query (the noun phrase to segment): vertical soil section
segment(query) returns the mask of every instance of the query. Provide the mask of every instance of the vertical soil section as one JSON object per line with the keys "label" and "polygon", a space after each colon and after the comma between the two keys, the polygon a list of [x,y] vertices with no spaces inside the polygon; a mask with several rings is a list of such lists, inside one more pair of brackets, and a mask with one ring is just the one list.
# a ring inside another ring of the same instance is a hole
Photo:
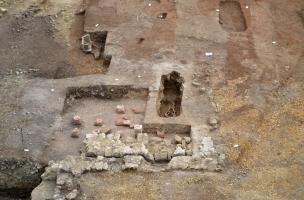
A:
{"label": "vertical soil section", "polygon": [[247,28],[246,20],[240,4],[239,2],[235,1],[228,0],[226,1],[221,1],[220,3],[220,7],[219,22],[225,30],[229,31],[238,32],[242,32],[246,30]]}
{"label": "vertical soil section", "polygon": [[162,76],[161,81],[161,85],[159,90],[158,113],[160,117],[176,117],[180,115],[182,111],[181,102],[182,102],[183,90],[183,86],[184,80],[180,75],[178,72],[174,71],[169,74],[165,75]]}

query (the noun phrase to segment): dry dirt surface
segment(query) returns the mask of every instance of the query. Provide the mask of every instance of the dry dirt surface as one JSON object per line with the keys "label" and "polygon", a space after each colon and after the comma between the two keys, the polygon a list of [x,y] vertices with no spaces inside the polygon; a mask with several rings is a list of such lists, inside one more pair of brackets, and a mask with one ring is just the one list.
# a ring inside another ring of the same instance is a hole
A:
{"label": "dry dirt surface", "polygon": [[[304,194],[304,0],[135,0],[129,1],[107,0],[0,0],[0,200],[30,199],[31,191],[41,183],[40,175],[51,160],[59,161],[70,155],[80,155],[87,132],[93,132],[93,122],[98,116],[115,131],[130,129],[118,127],[114,124],[116,104],[124,104],[127,108],[136,107],[143,111],[140,115],[129,114],[136,123],[159,124],[179,127],[185,125],[202,131],[202,135],[210,136],[216,145],[225,147],[225,162],[220,170],[209,172],[202,170],[174,170],[163,172],[138,172],[133,170],[121,172],[87,172],[80,177],[77,188],[79,193],[76,199],[171,199],[242,200],[303,200]],[[127,97],[111,98],[99,93],[87,98],[76,99],[73,105],[65,110],[68,89],[72,87],[80,88],[106,84],[109,88],[132,85],[150,91],[144,98]],[[81,36],[89,31],[103,31],[107,33],[106,41],[102,44],[101,58],[97,59],[81,50]],[[172,86],[162,94],[159,90],[162,76],[177,70],[185,80],[183,87]],[[178,103],[178,114],[164,114],[158,109],[166,107],[159,105],[162,95]],[[85,122],[79,138],[70,138],[73,127],[69,120],[78,113]],[[40,198],[50,190],[43,182],[36,191],[42,191]],[[207,119],[215,116],[218,121],[215,129]]]}

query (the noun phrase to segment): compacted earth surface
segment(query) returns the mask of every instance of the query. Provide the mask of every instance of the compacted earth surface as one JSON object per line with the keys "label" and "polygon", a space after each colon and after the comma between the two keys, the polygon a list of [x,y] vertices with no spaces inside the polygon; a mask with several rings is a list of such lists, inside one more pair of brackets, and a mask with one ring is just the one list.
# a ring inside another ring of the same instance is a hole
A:
{"label": "compacted earth surface", "polygon": [[254,200],[303,200],[304,193],[304,0],[298,0],[143,0],[0,0],[0,200],[18,200],[23,199],[42,200],[159,199]]}

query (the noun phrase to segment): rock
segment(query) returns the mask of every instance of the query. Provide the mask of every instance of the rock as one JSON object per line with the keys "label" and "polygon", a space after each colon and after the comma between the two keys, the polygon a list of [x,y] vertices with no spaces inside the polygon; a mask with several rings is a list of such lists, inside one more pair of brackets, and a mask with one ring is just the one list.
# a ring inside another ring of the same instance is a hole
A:
{"label": "rock", "polygon": [[219,122],[219,120],[218,119],[214,117],[210,117],[207,122],[210,126],[214,128],[218,128]]}
{"label": "rock", "polygon": [[102,126],[103,124],[103,120],[101,118],[97,118],[94,123],[94,126]]}
{"label": "rock", "polygon": [[78,128],[74,128],[72,131],[71,136],[73,138],[79,138],[80,134],[80,132]]}
{"label": "rock", "polygon": [[78,194],[78,190],[77,189],[73,189],[71,193],[70,191],[70,193],[66,195],[66,199],[68,200],[72,200],[76,199],[76,198]]}
{"label": "rock", "polygon": [[126,157],[125,155],[123,159],[124,163],[123,169],[135,169],[139,168],[139,167],[144,160],[145,159],[141,156],[137,156],[127,155]]}
{"label": "rock", "polygon": [[141,133],[142,133],[143,126],[138,124],[135,124],[134,127],[134,131],[136,134]]}
{"label": "rock", "polygon": [[72,190],[74,186],[73,179],[73,178],[72,174],[68,173],[62,173],[64,172],[57,174],[56,185],[58,186],[62,186],[60,187],[68,190]]}
{"label": "rock", "polygon": [[121,114],[125,114],[126,111],[124,105],[117,105],[116,108],[116,113]]}
{"label": "rock", "polygon": [[208,156],[212,155],[215,151],[213,141],[211,137],[204,137],[201,143],[200,150],[203,156]]}
{"label": "rock", "polygon": [[186,156],[192,156],[193,155],[193,151],[189,149],[187,150],[186,151]]}
{"label": "rock", "polygon": [[151,137],[150,141],[156,143],[162,142],[164,140],[162,138],[156,137]]}
{"label": "rock", "polygon": [[82,36],[82,40],[81,44],[82,50],[83,52],[88,53],[92,52],[92,42],[91,38],[89,34],[85,34],[87,35]]}
{"label": "rock", "polygon": [[191,157],[185,156],[180,156],[176,157],[173,157],[171,161],[169,162],[168,167],[171,169],[181,169],[183,170],[188,168],[189,166],[190,161],[191,163]]}
{"label": "rock", "polygon": [[190,144],[191,142],[191,138],[189,137],[184,137],[185,140],[187,144]]}
{"label": "rock", "polygon": [[185,156],[186,153],[184,149],[183,149],[179,146],[177,146],[173,154],[173,156]]}
{"label": "rock", "polygon": [[134,114],[139,114],[143,113],[143,112],[140,108],[136,107],[134,107],[131,109]]}
{"label": "rock", "polygon": [[182,139],[181,147],[184,149],[188,148],[187,147],[187,145],[185,139]]}
{"label": "rock", "polygon": [[86,139],[88,139],[97,138],[98,136],[98,134],[97,133],[94,133],[90,134],[86,134]]}
{"label": "rock", "polygon": [[119,132],[115,132],[117,133],[114,133],[114,135],[113,139],[116,141],[117,141],[121,138],[121,134]]}
{"label": "rock", "polygon": [[148,144],[149,142],[149,137],[147,133],[138,133],[137,136],[137,141],[144,144]]}
{"label": "rock", "polygon": [[111,133],[112,129],[106,126],[102,126],[99,130],[100,130],[100,133],[108,134]]}
{"label": "rock", "polygon": [[167,151],[159,151],[161,152],[156,152],[154,155],[154,160],[157,162],[161,162],[168,161],[168,155]]}
{"label": "rock", "polygon": [[105,157],[112,157],[112,152],[113,152],[111,147],[106,147],[105,150]]}
{"label": "rock", "polygon": [[157,130],[157,136],[161,138],[164,138],[165,136],[165,132],[162,130],[163,131]]}
{"label": "rock", "polygon": [[81,120],[80,116],[76,115],[72,118],[72,124],[77,125],[81,125],[82,123],[81,124]]}
{"label": "rock", "polygon": [[171,139],[165,139],[163,140],[166,146],[170,146],[172,143]]}
{"label": "rock", "polygon": [[203,87],[199,89],[199,91],[202,95],[203,94],[206,92],[206,88]]}
{"label": "rock", "polygon": [[218,164],[222,165],[223,167],[224,165],[225,161],[224,163],[226,157],[225,154],[220,154],[218,157],[218,161],[217,159],[218,163]]}
{"label": "rock", "polygon": [[192,85],[196,87],[202,86],[201,85],[201,84],[194,80],[193,82],[192,80]]}
{"label": "rock", "polygon": [[136,141],[134,137],[130,136],[127,136],[126,139],[126,143],[134,143]]}
{"label": "rock", "polygon": [[115,125],[118,126],[130,126],[131,125],[131,121],[129,120],[118,119],[115,121]]}
{"label": "rock", "polygon": [[114,140],[114,134],[111,133],[107,135],[106,138],[110,140]]}
{"label": "rock", "polygon": [[3,14],[7,12],[7,9],[6,9],[2,7],[0,7],[0,14]]}
{"label": "rock", "polygon": [[131,125],[131,121],[129,120],[123,120],[123,126],[130,126]]}
{"label": "rock", "polygon": [[181,144],[182,142],[182,138],[178,135],[176,134],[174,138],[175,140],[176,145],[177,144]]}

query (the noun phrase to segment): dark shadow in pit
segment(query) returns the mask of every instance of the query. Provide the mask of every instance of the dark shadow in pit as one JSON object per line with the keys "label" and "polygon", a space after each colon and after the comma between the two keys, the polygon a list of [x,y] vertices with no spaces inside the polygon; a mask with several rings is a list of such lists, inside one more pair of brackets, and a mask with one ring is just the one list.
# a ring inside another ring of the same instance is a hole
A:
{"label": "dark shadow in pit", "polygon": [[245,18],[241,5],[238,1],[231,0],[228,0],[224,1],[220,1],[220,5],[219,22],[223,28],[224,29],[228,31],[237,32],[241,32],[246,31],[247,27],[246,19]]}
{"label": "dark shadow in pit", "polygon": [[9,159],[2,158],[0,161],[0,170],[1,168],[0,177],[0,200],[31,200],[31,193],[34,188],[38,186],[41,182],[41,175],[45,170],[45,166],[40,165],[40,164],[28,159],[23,159],[7,158]]}
{"label": "dark shadow in pit", "polygon": [[161,84],[160,86],[158,99],[157,106],[158,115],[161,117],[176,117],[180,115],[182,111],[181,103],[182,103],[183,90],[183,86],[184,80],[178,72],[174,71],[170,72],[172,73],[166,75],[162,75],[161,80]]}

